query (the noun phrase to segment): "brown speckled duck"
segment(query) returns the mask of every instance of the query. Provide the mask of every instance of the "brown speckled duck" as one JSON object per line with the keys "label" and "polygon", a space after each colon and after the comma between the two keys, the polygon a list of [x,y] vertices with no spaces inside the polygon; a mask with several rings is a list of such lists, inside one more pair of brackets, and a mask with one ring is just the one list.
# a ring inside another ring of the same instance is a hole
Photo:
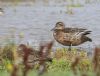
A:
{"label": "brown speckled duck", "polygon": [[87,35],[91,33],[91,31],[86,30],[88,29],[78,28],[71,28],[69,27],[65,28],[65,24],[62,22],[57,22],[55,27],[52,29],[53,33],[53,35],[56,41],[65,46],[69,46],[69,49],[67,50],[71,50],[71,46],[77,46],[83,43],[88,41],[91,42],[92,42],[92,39],[86,36]]}

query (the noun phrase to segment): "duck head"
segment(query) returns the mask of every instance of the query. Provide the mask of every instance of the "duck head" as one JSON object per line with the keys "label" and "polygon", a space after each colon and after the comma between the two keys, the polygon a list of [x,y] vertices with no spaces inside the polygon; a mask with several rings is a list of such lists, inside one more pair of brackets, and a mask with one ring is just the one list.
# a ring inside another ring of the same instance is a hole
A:
{"label": "duck head", "polygon": [[62,22],[57,22],[56,25],[52,30],[52,31],[59,30],[63,30],[65,28],[65,24]]}

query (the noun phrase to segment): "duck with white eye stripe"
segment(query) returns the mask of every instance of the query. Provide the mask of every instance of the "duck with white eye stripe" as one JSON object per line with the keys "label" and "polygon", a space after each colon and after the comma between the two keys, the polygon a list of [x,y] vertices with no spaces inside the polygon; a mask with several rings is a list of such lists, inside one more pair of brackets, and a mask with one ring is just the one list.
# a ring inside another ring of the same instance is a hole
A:
{"label": "duck with white eye stripe", "polygon": [[88,29],[81,28],[77,28],[65,27],[65,24],[62,22],[57,22],[55,27],[52,29],[53,33],[53,35],[56,41],[61,44],[65,46],[69,46],[69,49],[67,50],[71,51],[71,46],[77,46],[84,43],[85,42],[90,41],[88,42],[92,42],[92,39],[86,36],[92,32],[87,30]]}

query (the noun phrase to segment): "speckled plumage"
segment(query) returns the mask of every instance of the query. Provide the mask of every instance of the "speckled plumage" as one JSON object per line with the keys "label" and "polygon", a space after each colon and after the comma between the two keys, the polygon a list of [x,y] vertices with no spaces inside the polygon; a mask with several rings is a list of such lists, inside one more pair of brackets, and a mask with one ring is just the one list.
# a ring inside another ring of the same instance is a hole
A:
{"label": "speckled plumage", "polygon": [[53,30],[53,35],[56,41],[63,45],[68,46],[76,46],[88,41],[92,42],[90,41],[92,41],[89,37],[85,36],[91,33],[91,31],[86,30],[88,29],[78,28],[68,28],[70,27],[66,28],[63,22],[57,22],[56,25]]}

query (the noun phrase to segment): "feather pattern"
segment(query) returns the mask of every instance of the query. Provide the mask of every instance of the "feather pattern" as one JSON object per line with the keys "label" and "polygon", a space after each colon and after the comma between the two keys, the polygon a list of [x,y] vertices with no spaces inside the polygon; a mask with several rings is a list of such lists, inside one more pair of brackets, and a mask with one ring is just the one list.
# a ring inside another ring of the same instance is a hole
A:
{"label": "feather pattern", "polygon": [[57,23],[56,24],[56,25],[54,29],[53,30],[53,35],[56,41],[63,45],[68,46],[73,45],[71,46],[76,46],[88,41],[92,41],[89,37],[85,36],[91,33],[91,31],[86,30],[88,29],[80,28],[68,28],[70,27],[66,28],[65,27],[65,26],[63,22],[59,22]]}

